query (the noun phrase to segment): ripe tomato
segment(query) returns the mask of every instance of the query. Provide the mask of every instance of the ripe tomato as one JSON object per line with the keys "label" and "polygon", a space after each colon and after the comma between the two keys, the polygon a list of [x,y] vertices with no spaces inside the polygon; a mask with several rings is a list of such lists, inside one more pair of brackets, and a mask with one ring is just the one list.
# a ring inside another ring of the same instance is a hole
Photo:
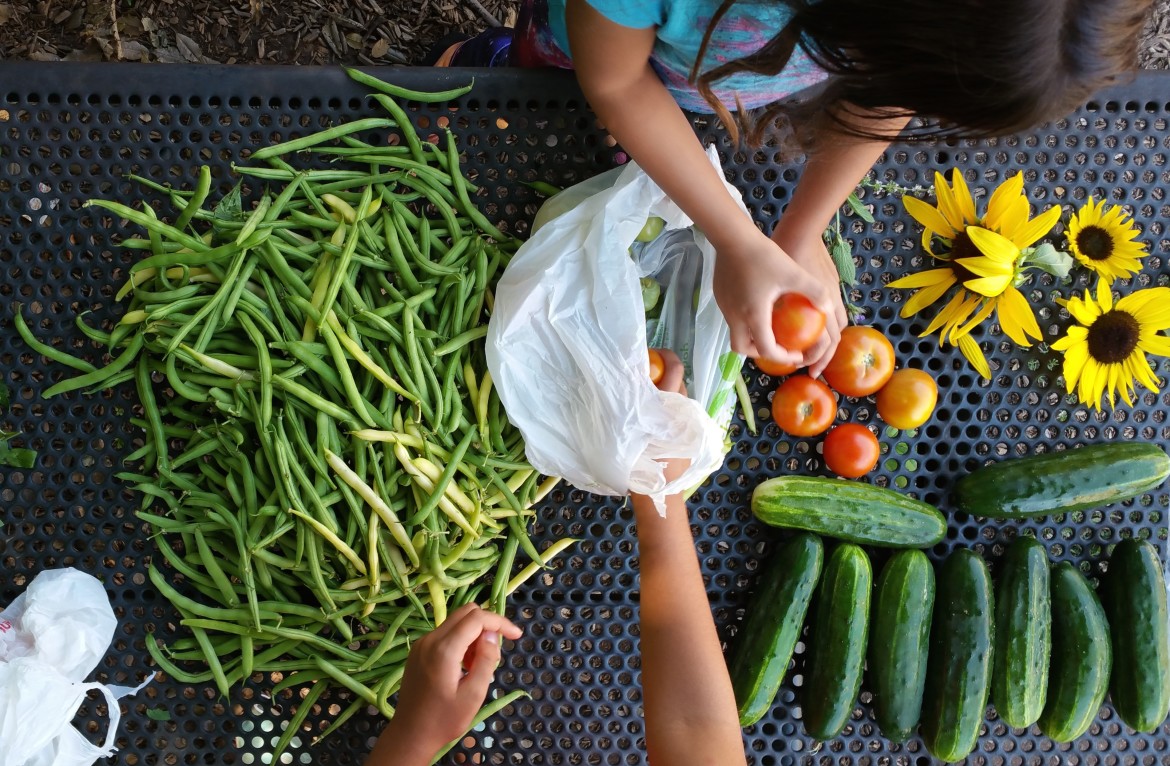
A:
{"label": "ripe tomato", "polygon": [[879,331],[871,327],[849,326],[842,330],[840,342],[833,357],[824,371],[824,378],[832,388],[844,395],[852,397],[864,397],[879,391],[887,382],[893,373],[895,361],[894,348],[888,339]]}
{"label": "ripe tomato", "polygon": [[665,362],[660,352],[656,349],[648,349],[650,379],[653,384],[658,385],[663,379],[665,372]]}
{"label": "ripe tomato", "polygon": [[803,351],[814,345],[823,332],[826,320],[824,314],[804,295],[797,293],[784,293],[775,304],[772,317],[772,328],[777,343],[787,349],[793,351]]}
{"label": "ripe tomato", "polygon": [[931,417],[937,401],[937,386],[929,373],[916,369],[902,369],[893,373],[891,379],[878,393],[876,399],[878,413],[882,419],[892,427],[900,429],[908,429],[920,426]]}
{"label": "ripe tomato", "polygon": [[823,452],[826,466],[837,475],[852,479],[863,476],[875,467],[880,457],[880,447],[877,437],[865,426],[855,423],[847,423],[836,427],[829,432],[823,443]]}
{"label": "ripe tomato", "polygon": [[796,437],[812,437],[824,432],[832,423],[836,415],[836,397],[827,385],[806,375],[795,375],[787,379],[777,388],[772,401],[772,412],[774,420],[783,431]]}
{"label": "ripe tomato", "polygon": [[777,362],[767,359],[761,357],[752,359],[756,366],[760,371],[768,375],[776,377],[783,377],[794,373],[799,367],[794,364],[788,364]]}

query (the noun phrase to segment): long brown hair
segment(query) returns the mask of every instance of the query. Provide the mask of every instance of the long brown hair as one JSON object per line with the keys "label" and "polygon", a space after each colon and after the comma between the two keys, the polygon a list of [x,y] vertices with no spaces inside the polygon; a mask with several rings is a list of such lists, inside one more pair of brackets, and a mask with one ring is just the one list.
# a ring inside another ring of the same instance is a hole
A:
{"label": "long brown hair", "polygon": [[[754,54],[699,72],[714,31],[737,0],[723,0],[707,27],[690,79],[737,141],[741,133],[752,146],[760,143],[770,126],[786,116],[797,128],[801,123],[833,126],[839,131],[865,139],[892,140],[867,124],[869,114],[920,116],[931,121],[909,138],[952,135],[976,138],[1009,134],[1067,114],[1098,90],[1136,68],[1137,41],[1153,0],[828,0],[779,0],[794,12],[789,25]],[[740,107],[735,118],[713,93],[711,84],[739,72],[779,75],[798,46],[831,77],[812,99],[779,101],[750,113]]]}

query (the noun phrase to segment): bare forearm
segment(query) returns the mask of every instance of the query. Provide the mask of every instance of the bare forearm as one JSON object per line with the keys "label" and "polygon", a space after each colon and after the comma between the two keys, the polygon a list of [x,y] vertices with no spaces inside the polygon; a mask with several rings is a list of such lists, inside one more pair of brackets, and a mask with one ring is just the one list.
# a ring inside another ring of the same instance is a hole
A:
{"label": "bare forearm", "polygon": [[[783,247],[789,247],[821,235],[845,200],[889,145],[889,142],[865,140],[839,134],[827,138],[809,158],[793,196],[774,231],[773,238]],[[865,126],[882,134],[894,134],[905,126],[907,118],[897,117]]]}
{"label": "bare forearm", "polygon": [[759,232],[723,187],[723,179],[708,159],[690,123],[648,64],[639,76],[624,84],[596,82],[587,75],[579,73],[579,79],[591,105],[609,131],[640,166],[697,225],[717,248],[732,247],[738,243],[759,236]]}
{"label": "bare forearm", "polygon": [[643,689],[645,700],[648,751],[652,761],[667,763],[744,763],[743,748],[735,700],[703,582],[684,503],[677,496],[670,499],[666,518],[660,518],[646,498],[634,499],[639,538],[640,582],[640,619]]}

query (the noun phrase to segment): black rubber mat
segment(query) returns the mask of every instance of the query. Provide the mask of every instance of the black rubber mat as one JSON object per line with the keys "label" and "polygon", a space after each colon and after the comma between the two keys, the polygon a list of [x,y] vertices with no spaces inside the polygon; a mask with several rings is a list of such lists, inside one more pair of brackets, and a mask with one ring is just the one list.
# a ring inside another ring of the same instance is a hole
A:
{"label": "black rubber mat", "polygon": [[[91,310],[90,323],[109,322],[120,314],[112,299],[134,256],[112,245],[130,230],[81,206],[90,197],[158,200],[125,177],[132,173],[175,185],[191,185],[199,164],[211,164],[222,192],[231,186],[230,165],[258,147],[374,111],[340,69],[1,63],[0,68],[0,380],[13,390],[12,408],[0,415],[0,430],[16,430],[41,455],[33,470],[0,469],[0,603],[8,603],[42,569],[75,565],[103,580],[122,626],[97,679],[127,685],[151,670],[142,637],[174,616],[146,581],[145,564],[154,547],[132,510],[137,502],[113,477],[135,440],[132,387],[43,401],[38,394],[68,372],[30,353],[12,331],[12,303],[23,303],[35,332],[58,347],[96,360],[98,351],[73,325],[79,311]],[[526,688],[533,696],[492,719],[447,758],[450,763],[533,764],[644,764],[637,629],[637,558],[631,516],[617,500],[564,489],[541,506],[534,535],[539,547],[567,534],[584,540],[514,596],[511,613],[526,629],[497,674],[497,689]],[[930,370],[940,385],[939,410],[917,436],[883,437],[884,459],[871,479],[952,510],[948,491],[955,477],[988,460],[1120,439],[1170,443],[1170,394],[1141,393],[1136,406],[1098,415],[1063,394],[1058,355],[1043,344],[1019,350],[991,322],[975,332],[992,365],[993,380],[981,381],[954,349],[917,337],[927,322],[896,317],[905,293],[883,285],[923,264],[918,229],[892,194],[865,190],[877,221],[842,216],[860,276],[853,299],[894,342],[901,364]],[[1134,285],[1170,284],[1170,76],[1149,73],[1100,96],[1068,118],[1029,133],[994,141],[892,147],[875,167],[876,181],[929,185],[935,169],[959,168],[981,201],[1008,174],[1022,169],[1032,203],[1075,208],[1091,194],[1131,209],[1151,252]],[[451,105],[409,106],[421,132],[448,124],[456,132],[487,215],[522,237],[541,200],[522,180],[569,185],[626,160],[595,121],[570,75],[522,71],[382,70],[381,76],[420,89],[441,89],[477,77],[474,92]],[[758,480],[785,472],[824,474],[817,442],[782,436],[767,413],[773,380],[754,371],[750,389],[763,431],[752,438],[737,418],[727,464],[691,501],[694,532],[719,630],[730,640],[750,595],[755,570],[781,536],[752,520],[747,501]],[[160,680],[129,702],[113,764],[263,764],[296,702],[291,691],[271,699],[272,678],[258,677],[224,701],[213,688]],[[1090,512],[1010,523],[953,515],[947,539],[929,553],[937,560],[955,547],[973,547],[994,561],[1009,540],[1025,528],[1044,542],[1053,560],[1075,561],[1090,576],[1100,572],[1108,544],[1127,536],[1151,537],[1165,557],[1168,499],[1165,487],[1134,501]],[[800,657],[770,715],[743,734],[753,764],[926,764],[932,761],[918,738],[897,747],[880,738],[865,694],[843,736],[820,744],[803,734],[798,703]],[[1107,704],[1087,736],[1066,746],[989,718],[971,764],[1170,764],[1170,725],[1149,736],[1126,729]],[[760,222],[773,224],[800,174],[773,149],[733,153],[724,134],[697,117],[696,130],[720,147],[727,172]],[[322,745],[308,744],[349,701],[345,692],[330,692],[281,763],[358,763],[381,725],[375,716],[360,717]],[[1028,287],[1049,344],[1070,321],[1052,299],[1089,285],[1082,272],[1071,286],[1040,276]],[[105,710],[92,698],[77,721],[84,731],[97,732]],[[844,414],[858,423],[876,419],[872,402],[843,401]],[[1170,378],[1170,359],[1157,359],[1159,378]]]}

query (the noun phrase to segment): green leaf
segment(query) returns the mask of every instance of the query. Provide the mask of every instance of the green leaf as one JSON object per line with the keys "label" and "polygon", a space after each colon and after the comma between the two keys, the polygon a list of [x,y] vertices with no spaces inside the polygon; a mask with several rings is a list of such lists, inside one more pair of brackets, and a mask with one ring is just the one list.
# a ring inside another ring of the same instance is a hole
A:
{"label": "green leaf", "polygon": [[170,712],[164,708],[146,708],[146,714],[149,719],[157,721],[168,721],[172,720]]}
{"label": "green leaf", "polygon": [[850,243],[834,231],[833,241],[829,250],[831,256],[838,273],[841,282],[851,287],[856,284],[857,276]]}
{"label": "green leaf", "polygon": [[1060,279],[1066,278],[1074,263],[1072,256],[1065,252],[1059,251],[1049,243],[1043,243],[1037,247],[1024,250],[1020,265],[1025,269],[1030,268],[1038,268]]}
{"label": "green leaf", "polygon": [[10,448],[6,446],[0,446],[0,466],[5,466],[19,468],[30,469],[35,466],[37,454],[34,450],[21,448]]}
{"label": "green leaf", "polygon": [[868,223],[874,223],[875,219],[866,206],[861,201],[855,192],[849,194],[845,201],[853,211],[857,215],[864,221]]}
{"label": "green leaf", "polygon": [[213,210],[213,217],[218,220],[233,221],[241,221],[246,219],[247,215],[243,210],[240,183],[237,183],[229,194],[223,197]]}

